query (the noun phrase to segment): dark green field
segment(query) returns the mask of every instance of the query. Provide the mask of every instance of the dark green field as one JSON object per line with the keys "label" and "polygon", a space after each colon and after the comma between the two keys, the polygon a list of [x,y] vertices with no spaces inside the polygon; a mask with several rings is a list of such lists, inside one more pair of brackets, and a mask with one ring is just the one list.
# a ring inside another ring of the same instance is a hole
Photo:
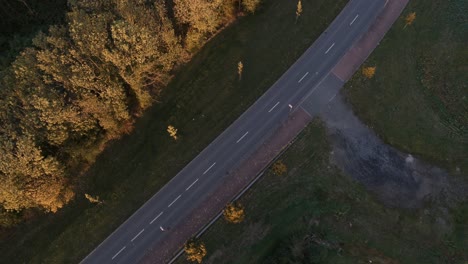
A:
{"label": "dark green field", "polygon": [[[345,94],[359,117],[388,143],[404,151],[417,155],[428,161],[444,167],[455,173],[459,170],[463,174],[468,175],[468,66],[468,50],[465,46],[468,42],[468,6],[464,0],[437,0],[431,1],[415,0],[410,2],[403,14],[365,64],[367,66],[377,66],[375,78],[367,80],[357,73],[350,82],[346,84]],[[413,24],[405,27],[404,17],[411,12],[416,12],[416,18]]]}
{"label": "dark green field", "polygon": [[[101,205],[91,205],[82,196],[55,215],[51,215],[20,227],[13,233],[3,238],[0,245],[3,263],[77,263],[173,176],[277,80],[281,75],[311,44],[327,26],[343,7],[346,1],[303,0],[303,14],[295,25],[296,3],[288,0],[274,1],[266,1],[255,15],[242,18],[210,41],[190,63],[180,70],[161,98],[161,102],[147,112],[136,125],[134,132],[109,146],[99,158],[86,177],[89,181],[82,189],[92,195],[97,195],[105,202]],[[176,143],[166,134],[167,124],[178,128],[180,138]],[[243,81],[237,81],[237,64],[240,59],[244,65]]]}
{"label": "dark green field", "polygon": [[[228,223],[223,219],[217,221],[200,239],[206,244],[208,254],[204,263],[370,263],[422,263],[465,263],[468,258],[466,250],[468,243],[468,207],[464,205],[455,205],[456,210],[445,212],[439,211],[430,204],[421,209],[410,211],[389,208],[384,206],[358,184],[342,174],[329,160],[330,151],[325,129],[320,122],[315,121],[302,133],[297,141],[279,158],[287,165],[288,171],[285,175],[279,176],[269,172],[239,200],[245,207],[246,216],[244,222],[237,224]],[[177,263],[187,263],[181,257]]]}

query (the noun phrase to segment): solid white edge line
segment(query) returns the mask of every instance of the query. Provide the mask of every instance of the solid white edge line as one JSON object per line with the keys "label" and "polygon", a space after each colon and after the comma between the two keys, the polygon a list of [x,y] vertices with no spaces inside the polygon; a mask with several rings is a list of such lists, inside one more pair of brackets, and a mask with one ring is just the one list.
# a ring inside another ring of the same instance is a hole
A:
{"label": "solid white edge line", "polygon": [[247,131],[242,137],[238,139],[236,143],[238,143],[250,132]]}
{"label": "solid white edge line", "polygon": [[181,196],[180,194],[177,198],[174,198],[176,199],[172,201],[174,202],[171,202],[168,206],[168,208],[172,206]]}
{"label": "solid white edge line", "polygon": [[271,112],[280,102],[278,102],[267,112]]}
{"label": "solid white edge line", "polygon": [[303,75],[305,76],[301,76],[303,77],[297,82],[300,83],[309,73],[310,72],[307,72]]}
{"label": "solid white edge line", "polygon": [[140,234],[144,232],[145,229],[142,229],[138,234],[131,239],[131,242],[133,242]]}
{"label": "solid white edge line", "polygon": [[357,14],[354,19],[353,19],[349,25],[351,26],[359,16],[359,14]]}
{"label": "solid white edge line", "polygon": [[200,179],[197,178],[191,185],[186,188],[186,192],[187,191]]}
{"label": "solid white edge line", "polygon": [[215,161],[203,174],[203,175],[207,173],[216,163]]}
{"label": "solid white edge line", "polygon": [[119,255],[126,247],[125,245],[124,247],[117,252],[112,258],[113,259]]}
{"label": "solid white edge line", "polygon": [[162,211],[161,213],[156,216],[150,223],[151,224],[159,218],[163,213]]}

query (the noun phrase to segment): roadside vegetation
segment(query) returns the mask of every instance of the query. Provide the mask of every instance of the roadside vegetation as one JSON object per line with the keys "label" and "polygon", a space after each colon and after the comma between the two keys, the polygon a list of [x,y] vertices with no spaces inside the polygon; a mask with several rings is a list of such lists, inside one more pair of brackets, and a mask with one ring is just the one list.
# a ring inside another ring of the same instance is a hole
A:
{"label": "roadside vegetation", "polygon": [[[79,185],[85,180],[81,177],[110,140],[114,140],[132,131],[135,120],[157,100],[175,72],[215,33],[236,19],[237,15],[248,10],[234,1],[195,1],[175,0],[169,5],[162,1],[70,0],[67,4],[67,12],[63,23],[49,26],[47,30],[39,31],[32,39],[32,45],[21,51],[11,63],[0,72],[0,124],[0,203],[5,210],[19,212],[36,207],[47,212],[55,212],[73,199]],[[26,1],[16,1],[5,5],[16,12],[19,5],[33,13]],[[15,20],[8,17],[9,24],[14,24]],[[244,0],[245,3],[258,1]]]}
{"label": "roadside vegetation", "polygon": [[[457,0],[450,1],[438,0],[431,1],[411,0],[402,15],[364,65],[363,74],[357,74],[346,84],[344,93],[358,116],[376,132],[385,142],[394,146],[401,150],[418,156],[432,163],[443,167],[456,174],[468,175],[468,79],[466,62],[468,58],[466,46],[468,39],[467,23],[468,17],[468,6],[465,1]],[[371,67],[375,67],[371,79],[365,76]]]}
{"label": "roadside vegetation", "polygon": [[[123,85],[133,99],[124,101],[130,103],[128,110],[132,118],[131,133],[109,143],[94,163],[76,184],[77,196],[54,214],[36,216],[42,209],[32,209],[24,212],[20,217],[30,220],[12,229],[2,230],[1,252],[3,257],[1,262],[32,263],[71,263],[78,262],[172,177],[223,130],[281,76],[284,72],[313,42],[344,6],[346,0],[334,1],[316,0],[302,1],[302,13],[296,24],[296,2],[283,1],[265,1],[253,15],[243,17],[210,40],[187,64],[176,69],[178,73],[167,87],[157,92],[158,103],[144,111],[141,102],[136,95],[131,86]],[[103,65],[125,80],[125,72],[111,61]],[[45,34],[38,39],[46,46],[64,44]],[[89,149],[73,141],[64,140],[82,149],[82,155],[95,156],[94,148]],[[47,129],[54,128],[59,141],[63,139],[60,133],[61,126],[48,126],[43,129],[44,143]],[[36,147],[32,138],[27,137],[23,145],[32,148]],[[130,18],[134,10],[125,5],[122,8]],[[66,30],[57,26],[52,33],[65,34]],[[47,85],[52,85],[54,89],[60,86],[53,77]],[[49,55],[62,50],[53,47]],[[94,15],[82,23],[93,22]],[[191,52],[183,42],[184,52]],[[71,121],[62,117],[56,122]],[[63,179],[74,183],[72,176]],[[52,111],[61,115],[60,107]],[[109,135],[98,132],[96,137]],[[158,18],[165,14],[156,11]],[[54,58],[49,58],[49,63],[54,63]],[[243,65],[239,73],[239,61]],[[107,112],[95,112],[97,116]],[[44,107],[48,104],[41,104],[36,107]],[[117,27],[128,25],[124,22]],[[92,10],[100,6],[88,7]],[[85,2],[90,5],[96,2]],[[40,46],[33,49],[44,49]],[[58,107],[63,104],[52,104]]]}
{"label": "roadside vegetation", "polygon": [[[468,246],[468,208],[466,204],[456,204],[446,207],[430,203],[418,210],[405,210],[386,207],[360,185],[341,173],[329,160],[330,148],[324,126],[320,121],[316,120],[301,133],[298,139],[280,158],[289,169],[284,175],[276,175],[273,165],[260,181],[255,184],[239,201],[244,205],[245,217],[243,222],[234,225],[224,219],[218,220],[200,239],[206,246],[207,253],[202,263],[449,263],[464,263],[468,258],[466,250]],[[177,263],[188,263],[182,256]]]}

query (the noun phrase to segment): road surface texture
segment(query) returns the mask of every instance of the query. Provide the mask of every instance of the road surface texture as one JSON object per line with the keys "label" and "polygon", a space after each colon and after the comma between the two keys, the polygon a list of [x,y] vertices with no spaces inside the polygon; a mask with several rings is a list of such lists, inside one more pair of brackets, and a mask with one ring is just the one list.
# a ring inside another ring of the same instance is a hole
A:
{"label": "road surface texture", "polygon": [[[244,113],[157,193],[150,199],[83,260],[82,263],[136,263],[141,261],[145,255],[160,257],[165,254],[154,247],[163,241],[173,239],[178,228],[186,218],[194,214],[194,211],[206,204],[206,199],[231,176],[235,174],[236,168],[259,149],[290,117],[303,112],[299,106],[305,99],[308,106],[306,111],[313,115],[318,113],[338,92],[319,88],[337,81],[328,74],[344,55],[369,28],[389,1],[382,0],[351,0],[327,29],[282,77]],[[169,259],[163,257],[161,261],[153,259],[151,263],[161,263]]]}

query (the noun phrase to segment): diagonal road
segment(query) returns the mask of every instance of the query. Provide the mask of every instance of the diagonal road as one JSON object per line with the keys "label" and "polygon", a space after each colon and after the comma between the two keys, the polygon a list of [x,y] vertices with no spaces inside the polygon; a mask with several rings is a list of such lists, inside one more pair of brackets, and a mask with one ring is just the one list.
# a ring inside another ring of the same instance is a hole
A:
{"label": "diagonal road", "polygon": [[[325,89],[318,89],[320,84],[331,70],[360,36],[364,34],[386,4],[386,0],[351,0],[327,29],[279,80],[231,125],[182,170],[167,184],[129,218],[81,262],[84,263],[137,263],[154,243],[166,238],[170,233],[165,231],[180,222],[196,208],[210,192],[223,183],[223,179],[242,161],[249,157],[281,123],[287,119],[290,112],[295,110],[306,97],[315,97],[329,100],[330,92]],[[321,107],[320,103],[315,107]]]}

